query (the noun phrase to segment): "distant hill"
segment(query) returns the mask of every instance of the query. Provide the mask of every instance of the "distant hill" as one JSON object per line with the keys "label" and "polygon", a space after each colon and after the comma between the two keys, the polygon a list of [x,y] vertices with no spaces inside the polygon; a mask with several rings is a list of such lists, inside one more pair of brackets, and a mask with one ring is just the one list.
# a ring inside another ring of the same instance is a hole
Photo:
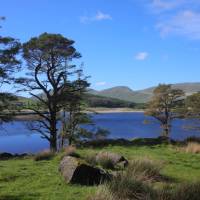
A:
{"label": "distant hill", "polygon": [[[131,101],[127,101],[116,98],[108,97],[97,95],[96,94],[95,90],[90,90],[91,93],[86,93],[84,97],[84,101],[88,107],[94,108],[98,107],[115,108],[132,108],[139,109],[144,108],[144,105],[142,104],[137,104]],[[29,104],[29,105],[33,104],[38,100],[34,97],[27,98],[25,97],[17,96],[17,102],[16,100],[17,105],[21,106]],[[42,96],[44,97],[41,93],[40,95],[42,98]],[[91,94],[92,93],[94,94]]]}
{"label": "distant hill", "polygon": [[125,108],[123,107],[132,108],[139,108],[143,105],[137,105],[133,102],[121,100],[116,98],[107,97],[91,94],[86,94],[84,100],[85,98],[85,101],[89,108],[90,107],[98,107],[115,108]]}
{"label": "distant hill", "polygon": [[[124,86],[119,86],[111,88],[105,90],[99,91],[93,89],[89,89],[87,95],[85,96],[85,100],[89,107],[106,107],[110,108],[119,107],[128,107],[135,108],[139,107],[143,108],[144,107],[144,103],[148,102],[151,98],[153,94],[153,89],[154,91],[155,87],[152,87],[141,90],[134,91],[128,87]],[[187,94],[185,95],[190,95],[196,92],[200,91],[200,82],[198,83],[182,83],[172,84],[172,87],[178,89],[176,88],[181,89]],[[36,99],[34,98],[18,97],[18,101],[22,103],[26,103],[28,102],[30,103],[35,101]]]}
{"label": "distant hill", "polygon": [[[141,90],[135,91],[127,87],[123,86],[119,86],[115,87],[100,91],[93,90],[89,90],[89,93],[100,96],[109,97],[118,99],[131,102],[140,103],[145,103],[149,101],[153,94],[153,89],[154,91],[155,87],[152,87]],[[172,84],[172,87],[177,89],[181,89],[187,94],[185,95],[190,95],[196,92],[200,91],[200,82],[196,82],[198,83],[182,83]]]}

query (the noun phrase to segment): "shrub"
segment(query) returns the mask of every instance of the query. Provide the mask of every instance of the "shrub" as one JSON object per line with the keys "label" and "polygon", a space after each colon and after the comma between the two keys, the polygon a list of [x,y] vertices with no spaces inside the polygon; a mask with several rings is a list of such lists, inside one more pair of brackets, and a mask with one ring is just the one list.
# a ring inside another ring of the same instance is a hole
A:
{"label": "shrub", "polygon": [[185,148],[184,147],[185,152],[190,153],[200,153],[200,144],[195,142],[189,142]]}
{"label": "shrub", "polygon": [[47,160],[51,160],[49,159],[53,158],[54,155],[56,155],[52,152],[48,150],[46,150],[41,152],[40,152],[34,156],[34,160],[36,161]]}
{"label": "shrub", "polygon": [[161,162],[160,164],[159,162],[149,159],[145,158],[143,159],[137,159],[130,162],[126,170],[129,175],[141,177],[140,176],[146,181],[156,180],[161,177],[160,172],[162,168]]}

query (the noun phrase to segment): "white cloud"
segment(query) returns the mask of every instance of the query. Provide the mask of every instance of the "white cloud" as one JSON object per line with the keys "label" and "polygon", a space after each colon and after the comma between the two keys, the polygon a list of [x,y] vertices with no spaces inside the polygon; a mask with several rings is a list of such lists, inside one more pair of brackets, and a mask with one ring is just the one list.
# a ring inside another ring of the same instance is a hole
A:
{"label": "white cloud", "polygon": [[103,13],[104,12],[98,11],[95,17],[93,18],[97,21],[108,20],[112,20],[112,19],[111,15]]}
{"label": "white cloud", "polygon": [[93,16],[81,16],[80,18],[80,22],[83,23],[88,23],[96,21],[111,20],[112,20],[112,16],[109,14],[104,13],[100,11],[99,11]]}
{"label": "white cloud", "polygon": [[183,36],[188,38],[191,39],[200,39],[200,10],[198,9],[200,5],[200,0],[147,0],[147,5],[151,12],[155,14],[156,18],[157,16],[156,28],[160,33],[161,37],[165,37],[171,35]]}
{"label": "white cloud", "polygon": [[162,37],[165,37],[169,35],[178,35],[185,36],[191,39],[200,39],[200,13],[189,10],[184,10],[186,11],[179,12],[179,13],[175,15],[170,17],[170,19],[166,19],[159,22],[156,26],[158,30],[159,30]]}
{"label": "white cloud", "polygon": [[108,84],[105,82],[98,82],[94,85],[99,86],[104,86]]}
{"label": "white cloud", "polygon": [[148,59],[146,58],[150,55],[146,52],[140,52],[135,55],[135,59],[138,60],[142,61],[146,59]]}
{"label": "white cloud", "polygon": [[[153,11],[157,12],[168,11],[176,8],[185,4],[186,3],[186,0],[152,0],[150,4],[150,6],[153,10]],[[192,0],[187,0],[187,1],[191,1]]]}

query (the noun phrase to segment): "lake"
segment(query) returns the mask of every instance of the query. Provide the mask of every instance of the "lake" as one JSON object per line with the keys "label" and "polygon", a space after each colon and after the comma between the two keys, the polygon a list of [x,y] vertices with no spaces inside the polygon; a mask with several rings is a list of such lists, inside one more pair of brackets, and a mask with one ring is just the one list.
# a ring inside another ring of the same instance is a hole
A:
{"label": "lake", "polygon": [[[103,114],[98,114],[92,115],[94,123],[99,127],[104,128],[110,131],[109,138],[123,138],[128,139],[137,138],[142,137],[140,138],[158,137],[161,133],[160,125],[155,120],[150,117],[146,117],[143,113],[107,113]],[[48,148],[48,142],[41,138],[39,134],[34,133],[27,129],[25,121],[16,121],[7,123],[1,126],[0,137],[0,152],[21,153],[34,153]],[[184,129],[184,126],[191,125],[191,120],[178,119],[174,120],[172,129],[171,138],[178,140],[182,140],[190,136],[196,136],[200,135],[200,132],[192,130],[188,130]],[[149,121],[149,123],[144,123],[145,119]]]}

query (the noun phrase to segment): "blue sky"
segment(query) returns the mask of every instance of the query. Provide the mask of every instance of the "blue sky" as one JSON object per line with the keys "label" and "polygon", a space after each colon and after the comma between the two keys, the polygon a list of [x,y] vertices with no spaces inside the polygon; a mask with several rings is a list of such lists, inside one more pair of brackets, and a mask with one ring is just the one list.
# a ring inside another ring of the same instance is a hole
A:
{"label": "blue sky", "polygon": [[2,28],[0,34],[12,36],[19,39],[23,42],[27,41],[30,37],[37,36],[43,32],[60,33],[67,37],[76,41],[75,46],[82,55],[81,61],[83,61],[85,65],[84,69],[86,74],[91,76],[90,80],[92,87],[98,90],[115,86],[124,85],[136,90],[156,85],[160,83],[200,82],[200,0],[75,0],[71,1],[67,0],[1,0],[0,16],[6,16],[6,21],[1,22]]}

